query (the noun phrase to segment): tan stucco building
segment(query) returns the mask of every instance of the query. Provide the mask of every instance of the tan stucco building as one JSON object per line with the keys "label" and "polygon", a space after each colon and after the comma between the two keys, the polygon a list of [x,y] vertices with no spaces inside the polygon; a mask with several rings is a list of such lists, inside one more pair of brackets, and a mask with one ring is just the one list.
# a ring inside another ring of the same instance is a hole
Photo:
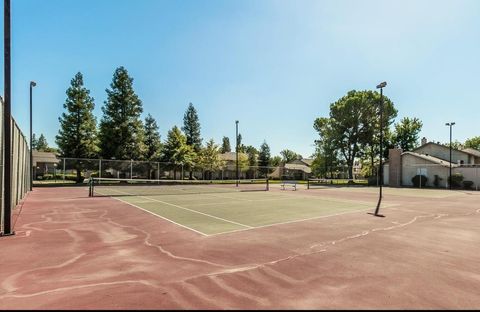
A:
{"label": "tan stucco building", "polygon": [[384,185],[395,186],[413,186],[412,178],[418,174],[426,178],[426,187],[434,187],[447,188],[451,167],[452,175],[461,173],[464,181],[473,181],[473,189],[480,189],[480,151],[472,149],[466,149],[460,150],[452,149],[452,157],[450,163],[450,148],[433,142],[428,142],[417,148],[412,151],[403,152],[399,149],[391,149],[389,153],[389,161],[385,162],[384,167]]}

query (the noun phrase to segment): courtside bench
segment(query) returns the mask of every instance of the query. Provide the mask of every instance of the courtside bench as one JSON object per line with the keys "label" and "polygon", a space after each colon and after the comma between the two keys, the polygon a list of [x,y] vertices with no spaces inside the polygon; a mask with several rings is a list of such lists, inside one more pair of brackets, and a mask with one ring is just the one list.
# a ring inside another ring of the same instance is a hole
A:
{"label": "courtside bench", "polygon": [[282,181],[281,186],[282,190],[286,190],[286,187],[292,187],[295,191],[297,190],[296,185],[297,184],[296,181]]}

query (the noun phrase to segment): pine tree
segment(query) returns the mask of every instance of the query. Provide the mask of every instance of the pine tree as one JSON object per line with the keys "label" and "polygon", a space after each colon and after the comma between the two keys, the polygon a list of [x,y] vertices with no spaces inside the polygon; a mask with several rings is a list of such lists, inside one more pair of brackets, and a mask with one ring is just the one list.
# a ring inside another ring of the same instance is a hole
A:
{"label": "pine tree", "polygon": [[36,136],[34,132],[32,135],[32,150],[37,150],[38,140],[37,141]]}
{"label": "pine tree", "polygon": [[93,114],[94,104],[94,99],[89,95],[90,91],[84,87],[83,76],[79,71],[71,81],[71,86],[66,90],[67,98],[63,106],[66,110],[59,119],[60,125],[59,133],[56,137],[56,142],[63,157],[80,158],[91,158],[95,156],[98,151],[97,141],[96,120]]}
{"label": "pine tree", "polygon": [[198,115],[192,103],[190,103],[184,115],[184,120],[183,118],[184,125],[182,129],[185,134],[186,138],[186,143],[193,148],[194,151],[198,153],[200,151],[201,145],[202,140],[200,136],[200,125]]}
{"label": "pine tree", "polygon": [[265,174],[269,172],[267,167],[270,166],[270,159],[271,157],[270,153],[270,149],[265,140],[260,147],[258,158],[258,164],[260,171],[261,172]]}
{"label": "pine tree", "polygon": [[127,159],[141,159],[145,153],[144,132],[142,121],[139,117],[143,111],[142,102],[135,93],[133,87],[133,79],[128,74],[127,70],[123,67],[118,67],[114,73],[111,85],[111,89],[106,89],[108,98],[105,104],[102,108],[103,113],[103,117],[100,124],[100,147],[102,157],[106,158]]}
{"label": "pine tree", "polygon": [[[186,138],[186,144],[190,146],[197,155],[197,157],[200,152],[201,148],[201,142],[202,140],[200,136],[200,125],[198,115],[192,103],[190,103],[184,115],[184,125],[182,128],[185,134]],[[193,179],[193,173],[192,169],[193,165],[192,165],[189,173],[190,179]]]}
{"label": "pine tree", "polygon": [[49,148],[48,145],[47,141],[44,135],[42,134],[40,134],[40,136],[36,144],[36,147],[37,151],[45,151]]}
{"label": "pine tree", "polygon": [[224,153],[231,152],[231,148],[229,138],[225,136],[224,136],[222,140],[222,146],[220,150],[221,153]]}
{"label": "pine tree", "polygon": [[146,148],[146,152],[144,158],[147,160],[151,160],[155,161],[159,159],[160,155],[161,146],[161,142],[160,135],[158,131],[158,127],[156,122],[154,118],[150,114],[149,113],[145,119],[145,130],[144,128],[145,136],[144,143]]}

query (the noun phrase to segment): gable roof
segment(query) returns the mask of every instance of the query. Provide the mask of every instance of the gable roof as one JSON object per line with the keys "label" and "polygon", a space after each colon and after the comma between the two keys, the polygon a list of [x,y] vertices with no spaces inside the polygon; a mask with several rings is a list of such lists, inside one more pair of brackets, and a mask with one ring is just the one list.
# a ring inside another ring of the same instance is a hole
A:
{"label": "gable roof", "polygon": [[[222,160],[229,161],[236,161],[236,153],[234,152],[227,152],[219,155]],[[245,153],[241,153],[240,151],[239,156],[243,154],[243,155],[247,155]]]}
{"label": "gable roof", "polygon": [[[420,146],[412,150],[411,152],[414,152],[428,145],[432,145],[446,149],[450,149],[450,147],[440,144],[433,142],[427,142],[427,143]],[[465,154],[469,154],[463,150],[459,150],[454,148],[452,148],[452,151],[457,151]]]}
{"label": "gable roof", "polygon": [[304,158],[300,159],[295,159],[287,163],[290,164],[301,164],[305,165],[309,167],[311,166],[314,160],[314,159],[307,158]]}
{"label": "gable roof", "polygon": [[[450,162],[430,155],[421,154],[413,152],[405,152],[401,154],[403,155],[410,155],[430,162],[434,164],[436,164],[447,167],[450,167]],[[452,162],[451,165],[453,167],[459,167],[459,165],[457,164]]]}
{"label": "gable roof", "polygon": [[61,160],[59,159],[58,159],[55,153],[51,152],[43,152],[35,150],[33,150],[32,153],[33,164],[35,165],[40,162],[45,163],[57,163]]}
{"label": "gable roof", "polygon": [[480,151],[477,150],[472,148],[468,148],[461,150],[466,153],[475,157],[480,157]]}

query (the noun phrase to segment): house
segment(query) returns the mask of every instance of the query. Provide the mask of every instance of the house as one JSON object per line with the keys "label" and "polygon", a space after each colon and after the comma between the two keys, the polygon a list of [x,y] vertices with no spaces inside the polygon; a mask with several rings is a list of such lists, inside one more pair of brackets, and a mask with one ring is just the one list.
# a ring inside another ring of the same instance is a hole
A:
{"label": "house", "polygon": [[480,187],[480,151],[472,149],[464,149],[460,150],[454,149],[451,150],[451,162],[450,159],[450,148],[440,144],[432,142],[427,142],[424,138],[421,146],[411,151],[404,152],[400,149],[390,149],[389,154],[389,160],[384,163],[383,172],[384,184],[391,186],[414,186],[412,178],[418,175],[426,178],[426,186],[446,188],[449,186],[448,181],[450,174],[450,169],[452,175],[461,174],[464,181],[468,180],[473,182],[473,187],[477,189]]}
{"label": "house", "polygon": [[33,171],[33,175],[34,179],[42,179],[45,174],[54,174],[57,168],[61,170],[60,165],[61,167],[61,161],[54,152],[44,152],[33,150],[32,153]]}
{"label": "house", "polygon": [[311,167],[313,163],[313,159],[305,158],[301,159],[297,159],[284,164],[284,170],[282,174],[282,178],[286,179],[299,180],[306,180],[310,177],[312,172]]}

